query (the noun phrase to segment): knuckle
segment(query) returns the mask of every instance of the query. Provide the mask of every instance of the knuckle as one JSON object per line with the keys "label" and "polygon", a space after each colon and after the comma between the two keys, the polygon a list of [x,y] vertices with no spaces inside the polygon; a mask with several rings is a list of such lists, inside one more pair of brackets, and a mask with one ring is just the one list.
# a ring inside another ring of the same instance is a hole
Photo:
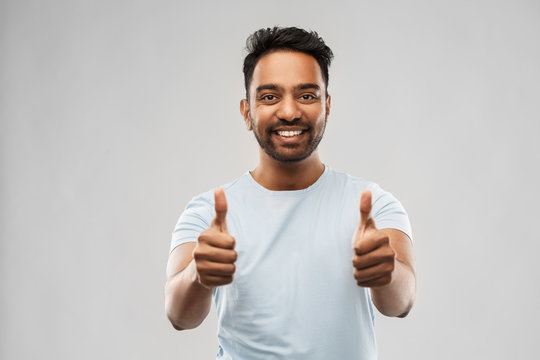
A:
{"label": "knuckle", "polygon": [[393,261],[395,257],[395,253],[393,249],[391,247],[387,247],[389,248],[386,248],[382,254],[382,255],[384,259],[389,261]]}
{"label": "knuckle", "polygon": [[209,230],[205,230],[201,232],[198,237],[198,242],[206,242],[208,237]]}
{"label": "knuckle", "polygon": [[386,276],[381,279],[381,283],[384,285],[386,285],[390,283],[391,283],[392,279],[392,275],[388,275]]}
{"label": "knuckle", "polygon": [[197,247],[193,252],[193,258],[197,261],[201,259],[202,253],[199,247]]}
{"label": "knuckle", "polygon": [[220,233],[216,233],[215,229],[209,228],[200,233],[198,237],[198,241],[200,242],[207,243],[217,236]]}
{"label": "knuckle", "polygon": [[364,238],[360,241],[358,241],[354,244],[353,249],[355,254],[362,254],[365,250],[368,246],[369,247],[370,242],[369,238]]}
{"label": "knuckle", "polygon": [[197,261],[196,266],[197,273],[202,274],[207,270],[206,266],[203,264],[199,262],[198,263]]}
{"label": "knuckle", "polygon": [[379,244],[384,245],[390,244],[389,243],[389,238],[385,233],[381,232],[380,232],[379,236],[377,240],[378,240]]}

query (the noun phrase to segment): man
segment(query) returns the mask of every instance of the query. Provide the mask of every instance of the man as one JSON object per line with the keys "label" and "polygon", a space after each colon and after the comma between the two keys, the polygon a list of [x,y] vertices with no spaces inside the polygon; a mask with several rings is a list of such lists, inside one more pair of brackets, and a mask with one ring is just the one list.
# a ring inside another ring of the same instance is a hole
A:
{"label": "man", "polygon": [[383,315],[405,317],[414,302],[415,280],[409,220],[401,204],[391,195],[373,183],[332,170],[319,159],[317,147],[322,138],[330,111],[331,99],[327,92],[328,70],[333,54],[316,33],[294,28],[270,28],[257,31],[248,38],[248,54],[244,62],[246,97],[239,105],[248,130],[253,132],[259,144],[260,161],[257,167],[229,184],[195,197],[182,214],[174,231],[167,270],[168,280],[165,288],[167,316],[177,330],[195,328],[205,319],[214,298],[218,314],[218,359],[376,359],[377,353],[373,327],[373,303]]}

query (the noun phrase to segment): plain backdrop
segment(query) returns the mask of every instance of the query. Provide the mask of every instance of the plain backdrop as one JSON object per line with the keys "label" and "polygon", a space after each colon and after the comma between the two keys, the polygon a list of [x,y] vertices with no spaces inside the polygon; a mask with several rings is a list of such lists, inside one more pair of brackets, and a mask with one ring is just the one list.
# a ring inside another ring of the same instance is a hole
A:
{"label": "plain backdrop", "polygon": [[0,2],[0,95],[1,139],[0,348],[0,359],[213,359],[216,351],[216,318],[213,310],[201,328],[177,333],[165,318],[163,291],[171,231],[186,203],[195,195],[232,180],[256,166],[258,150],[239,113],[239,102],[244,94],[241,69],[246,36],[260,27],[293,25],[318,31],[336,54],[330,70],[331,115],[320,150],[322,160],[335,169],[377,182],[401,200],[408,212],[413,226],[418,281],[417,302],[407,319],[375,318],[381,359],[539,359],[540,322],[539,212],[540,192],[540,1],[503,1],[256,1],[160,1],[4,0]]}

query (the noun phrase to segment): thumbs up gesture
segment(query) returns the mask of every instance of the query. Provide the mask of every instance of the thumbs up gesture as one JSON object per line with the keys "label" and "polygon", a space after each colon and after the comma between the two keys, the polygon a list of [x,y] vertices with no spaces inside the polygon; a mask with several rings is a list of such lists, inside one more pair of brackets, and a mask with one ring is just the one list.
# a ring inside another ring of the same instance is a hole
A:
{"label": "thumbs up gesture", "polygon": [[193,257],[195,261],[197,273],[197,278],[200,284],[210,289],[223,285],[231,283],[233,279],[233,275],[235,271],[235,262],[237,258],[237,253],[234,249],[235,245],[235,240],[229,233],[227,229],[226,219],[227,209],[227,202],[223,188],[219,188],[214,191],[215,203],[215,209],[216,215],[208,229],[200,233],[197,244],[193,252]]}
{"label": "thumbs up gesture", "polygon": [[362,193],[360,203],[360,212],[361,216],[359,225],[354,234],[353,239],[353,246],[354,254],[352,263],[354,268],[354,278],[359,286],[368,287],[376,287],[390,284],[395,266],[396,253],[392,247],[389,236],[384,232],[376,228],[373,218],[371,216],[371,191],[365,189]]}

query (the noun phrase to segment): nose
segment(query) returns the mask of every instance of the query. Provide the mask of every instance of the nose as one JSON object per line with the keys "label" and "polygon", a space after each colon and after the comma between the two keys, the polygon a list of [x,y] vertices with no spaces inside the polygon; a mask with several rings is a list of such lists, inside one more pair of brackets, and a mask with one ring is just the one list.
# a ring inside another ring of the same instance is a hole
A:
{"label": "nose", "polygon": [[297,102],[292,96],[286,96],[280,101],[278,111],[277,109],[276,116],[281,120],[292,122],[301,119],[301,111]]}

